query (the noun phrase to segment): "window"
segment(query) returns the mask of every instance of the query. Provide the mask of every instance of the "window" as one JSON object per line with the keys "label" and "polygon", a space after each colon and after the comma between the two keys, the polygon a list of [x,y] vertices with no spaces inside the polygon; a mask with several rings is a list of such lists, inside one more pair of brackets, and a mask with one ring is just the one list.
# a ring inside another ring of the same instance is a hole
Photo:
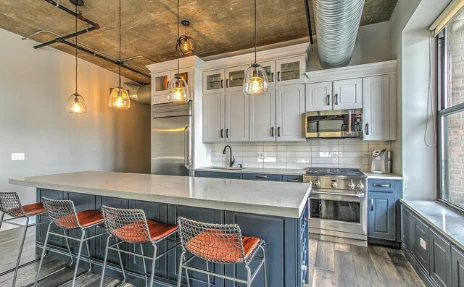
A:
{"label": "window", "polygon": [[439,69],[438,73],[439,93],[439,131],[438,140],[439,156],[440,188],[439,199],[460,209],[464,209],[464,13],[460,14],[445,29],[439,36],[438,41],[438,65]]}

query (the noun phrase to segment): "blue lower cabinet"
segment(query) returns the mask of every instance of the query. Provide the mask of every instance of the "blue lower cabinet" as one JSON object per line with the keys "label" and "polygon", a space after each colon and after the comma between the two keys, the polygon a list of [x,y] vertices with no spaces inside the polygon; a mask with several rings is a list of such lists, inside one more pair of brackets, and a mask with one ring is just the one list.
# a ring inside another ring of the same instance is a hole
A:
{"label": "blue lower cabinet", "polygon": [[427,225],[415,216],[414,217],[413,226],[414,238],[413,249],[413,253],[421,266],[428,275],[429,271],[429,229]]}
{"label": "blue lower cabinet", "polygon": [[246,180],[252,180],[271,181],[282,181],[282,175],[272,174],[258,174],[247,173],[243,174],[243,179]]}
{"label": "blue lower cabinet", "polygon": [[214,172],[200,171],[196,171],[195,173],[195,177],[217,178],[230,179],[242,179],[242,175],[241,173],[223,172]]}
{"label": "blue lower cabinet", "polygon": [[368,236],[374,238],[394,241],[396,238],[396,207],[397,199],[395,193],[369,192],[368,197]]}
{"label": "blue lower cabinet", "polygon": [[451,260],[451,244],[433,231],[434,230],[430,229],[429,236],[430,248],[429,253],[430,271],[430,275],[436,282],[440,286],[444,287],[451,286],[451,270],[450,266]]}
{"label": "blue lower cabinet", "polygon": [[450,286],[457,287],[464,287],[464,257],[463,253],[454,247],[452,247],[451,250],[452,266],[451,271],[452,281],[452,285]]}

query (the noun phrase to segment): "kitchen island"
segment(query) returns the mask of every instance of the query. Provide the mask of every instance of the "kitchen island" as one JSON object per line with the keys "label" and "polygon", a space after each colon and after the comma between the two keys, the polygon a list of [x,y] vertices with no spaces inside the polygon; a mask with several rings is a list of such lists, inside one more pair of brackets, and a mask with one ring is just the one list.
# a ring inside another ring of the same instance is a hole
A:
{"label": "kitchen island", "polygon": [[[203,222],[238,224],[244,235],[260,237],[266,241],[266,254],[268,287],[286,287],[303,286],[307,279],[308,259],[308,199],[311,188],[309,184],[297,183],[243,181],[237,180],[137,174],[89,171],[14,179],[10,179],[10,184],[35,187],[38,202],[42,197],[73,200],[78,211],[88,209],[99,209],[103,205],[122,208],[136,208],[143,209],[149,219],[171,224],[175,224],[179,216]],[[181,248],[179,247],[157,262],[154,286],[175,286]],[[144,285],[142,260],[131,255],[123,255],[123,261],[126,269],[129,273],[128,281],[138,286]],[[100,273],[105,250],[106,236],[100,236],[90,241],[90,246],[94,272]],[[246,269],[241,266],[215,264],[213,272],[244,278]],[[105,274],[120,279],[118,254],[109,252],[108,259],[110,264]],[[51,255],[65,260],[64,242],[56,237],[49,240],[53,247]],[[191,286],[207,286],[206,275],[189,272]],[[45,237],[46,223],[39,226],[36,233],[37,251],[39,253]],[[210,285],[215,287],[233,286],[231,282],[225,283],[221,278],[214,278]],[[264,286],[261,271],[251,286]],[[160,244],[159,252],[169,249],[174,243],[166,242]],[[105,232],[104,228],[97,227],[90,231],[92,235]],[[153,248],[147,243],[144,247],[144,254],[152,254]],[[195,258],[194,264],[199,268],[204,268],[204,261]],[[124,246],[134,252],[134,246]],[[38,222],[43,222],[46,218],[40,217]],[[78,251],[74,242],[73,251]],[[253,261],[251,268],[256,267]],[[81,235],[76,232],[74,236]]]}

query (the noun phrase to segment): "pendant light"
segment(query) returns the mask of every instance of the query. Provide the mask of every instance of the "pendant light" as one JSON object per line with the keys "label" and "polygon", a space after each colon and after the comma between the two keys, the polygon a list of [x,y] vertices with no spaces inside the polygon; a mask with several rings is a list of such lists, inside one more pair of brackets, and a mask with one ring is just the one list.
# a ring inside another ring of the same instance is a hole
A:
{"label": "pendant light", "polygon": [[[188,86],[186,82],[180,75],[180,55],[179,50],[181,49],[177,49],[178,66],[177,73],[174,78],[170,81],[171,83],[170,90],[167,98],[171,102],[187,102],[189,99],[189,90]],[[180,18],[179,14],[180,6],[180,0],[178,0],[177,15],[178,32],[177,39],[181,38],[180,37]]]}
{"label": "pendant light", "polygon": [[110,90],[109,105],[112,109],[113,108],[121,110],[126,110],[130,108],[130,100],[128,91],[122,87],[121,67],[122,61],[121,53],[122,47],[122,23],[121,0],[119,0],[119,62],[119,86]]}
{"label": "pendant light", "polygon": [[78,62],[77,53],[78,49],[77,32],[77,23],[78,15],[77,4],[75,7],[76,16],[75,23],[76,31],[75,42],[76,46],[75,51],[75,86],[76,90],[75,93],[70,96],[68,100],[66,108],[67,112],[75,114],[85,114],[87,111],[87,107],[84,98],[79,94],[78,93]]}
{"label": "pendant light", "polygon": [[246,94],[251,95],[259,95],[265,93],[268,89],[268,83],[267,74],[263,67],[257,63],[257,0],[254,0],[254,15],[255,45],[255,49],[254,53],[255,59],[254,63],[247,69],[243,84],[243,90]]}
{"label": "pendant light", "polygon": [[189,25],[190,27],[190,22],[187,20],[183,20],[181,21],[182,27],[183,25],[185,29],[184,31],[184,35],[178,38],[176,48],[179,49],[184,56],[187,56],[192,54],[196,48],[196,44],[194,39],[192,37],[188,36],[187,35],[186,29]]}

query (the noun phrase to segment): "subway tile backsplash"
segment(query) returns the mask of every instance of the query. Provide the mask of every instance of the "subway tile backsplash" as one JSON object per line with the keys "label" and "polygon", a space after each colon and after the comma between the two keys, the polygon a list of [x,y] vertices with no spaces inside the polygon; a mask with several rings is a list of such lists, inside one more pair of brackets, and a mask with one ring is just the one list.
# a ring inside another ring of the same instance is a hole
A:
{"label": "subway tile backsplash", "polygon": [[[352,168],[358,168],[364,171],[370,171],[371,156],[373,149],[391,149],[390,142],[374,141],[364,141],[357,139],[319,139],[317,140],[309,140],[305,142],[277,142],[255,143],[228,143],[231,147],[236,161],[235,165],[242,164],[246,168],[276,168],[299,169],[307,167],[329,167]],[[212,146],[212,153],[211,157],[213,166],[227,166],[229,157],[221,153],[227,143],[214,143]]]}

